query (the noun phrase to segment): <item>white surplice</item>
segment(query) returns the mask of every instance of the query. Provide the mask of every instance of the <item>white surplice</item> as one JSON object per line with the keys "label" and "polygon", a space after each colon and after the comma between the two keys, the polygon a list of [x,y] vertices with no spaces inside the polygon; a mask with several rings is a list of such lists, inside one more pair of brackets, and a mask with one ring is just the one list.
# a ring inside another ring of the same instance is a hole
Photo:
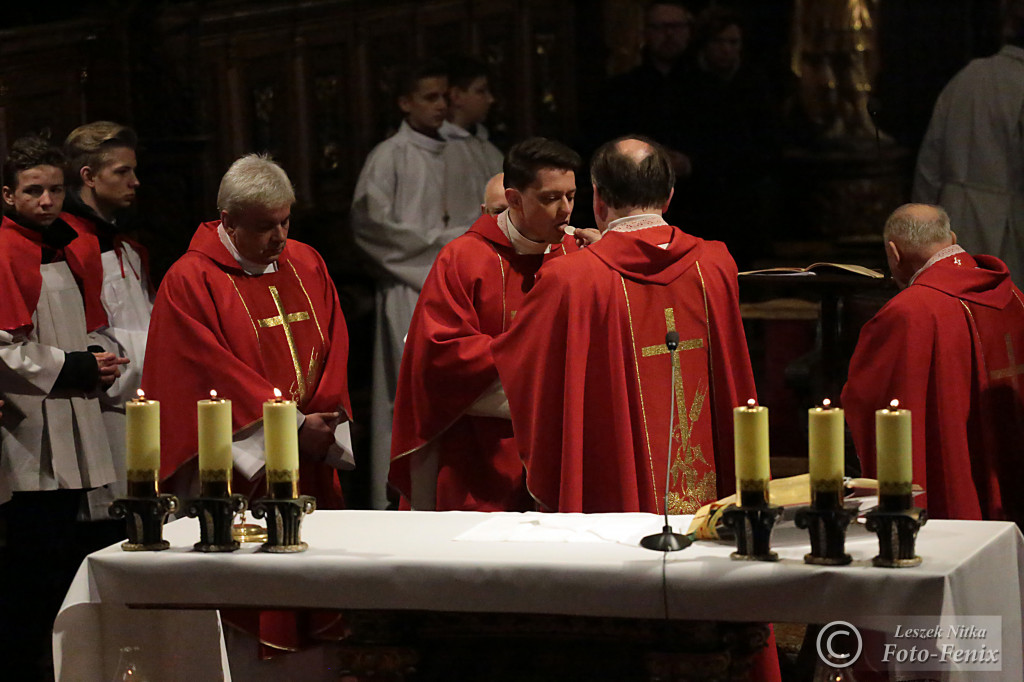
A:
{"label": "white surplice", "polygon": [[64,363],[65,351],[83,351],[97,342],[95,335],[88,334],[81,293],[66,261],[41,265],[42,283],[38,305],[32,316],[33,328],[27,335],[0,332],[0,389],[6,402],[0,422],[0,503],[8,501],[12,492],[88,488],[115,482],[116,473],[110,445],[101,414],[99,391],[85,393],[53,389]]}
{"label": "white surplice", "polygon": [[457,190],[452,197],[452,204],[449,208],[453,220],[458,224],[465,224],[467,229],[479,216],[487,182],[495,175],[502,171],[503,163],[503,153],[489,141],[488,131],[482,124],[478,124],[472,133],[447,120],[438,131],[448,143],[445,150],[447,158],[448,184]]}
{"label": "white surplice", "polygon": [[460,183],[455,181],[459,176],[455,169],[449,170],[445,141],[419,133],[403,121],[397,133],[379,144],[371,151],[360,174],[353,200],[351,222],[355,242],[373,263],[377,280],[376,303],[377,318],[375,332],[371,403],[372,438],[370,471],[372,504],[376,508],[386,507],[386,483],[390,460],[390,443],[394,398],[405,339],[420,290],[435,259],[443,246],[464,232],[471,224],[454,220],[451,212],[459,203]]}
{"label": "white surplice", "polygon": [[108,319],[108,326],[99,332],[105,338],[102,344],[107,350],[130,360],[129,364],[120,366],[121,375],[102,397],[101,404],[103,419],[112,451],[117,479],[115,483],[90,491],[88,495],[90,518],[100,520],[108,518],[108,509],[113,500],[126,495],[125,442],[125,402],[134,398],[141,383],[148,329],[152,311],[153,301],[141,255],[131,244],[121,242],[116,249],[102,253],[103,279],[101,300]]}

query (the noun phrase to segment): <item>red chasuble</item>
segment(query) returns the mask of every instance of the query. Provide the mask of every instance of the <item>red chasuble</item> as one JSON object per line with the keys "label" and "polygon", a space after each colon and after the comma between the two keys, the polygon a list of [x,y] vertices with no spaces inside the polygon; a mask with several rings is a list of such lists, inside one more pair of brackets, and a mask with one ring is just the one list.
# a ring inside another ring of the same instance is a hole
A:
{"label": "red chasuble", "polygon": [[[32,328],[32,315],[37,306],[42,284],[42,277],[40,269],[43,240],[40,232],[21,226],[5,215],[0,224],[0,253],[7,254],[6,258],[0,259],[0,296],[3,302],[0,306],[0,328],[9,331]],[[92,267],[89,259],[90,247],[86,240],[81,235],[69,243],[63,250],[63,255],[82,292],[88,332],[107,325],[107,319],[101,302],[102,268],[97,256],[96,267]]]}
{"label": "red chasuble", "polygon": [[[527,469],[527,487],[542,509],[565,512],[663,512],[668,452],[672,457],[669,497],[670,513],[693,513],[702,505],[734,492],[732,409],[756,394],[739,311],[736,267],[724,244],[702,240],[651,219],[651,225],[631,232],[608,231],[597,244],[545,266],[509,332],[491,346],[509,402],[517,441]],[[674,367],[664,341],[671,329],[681,337]]]}
{"label": "red chasuble", "polygon": [[895,398],[912,413],[914,482],[925,488],[926,495],[918,500],[933,518],[974,519],[1008,519],[1024,523],[1024,504],[1019,493],[1024,482],[1024,461],[1019,452],[1024,439],[1024,296],[1012,283],[1005,264],[993,257],[959,253],[940,260],[921,273],[913,284],[893,298],[863,327],[850,366],[849,378],[841,398],[865,476],[876,476],[874,413]]}
{"label": "red chasuble", "polygon": [[[262,419],[262,403],[272,396],[276,386],[305,413],[341,410],[346,418],[351,414],[347,384],[348,334],[335,288],[321,257],[308,245],[289,240],[278,262],[278,272],[255,276],[246,274],[218,238],[218,221],[199,226],[187,253],[171,267],[160,286],[149,331],[143,383],[147,397],[161,401],[161,480],[165,479],[197,455],[197,401],[209,397],[211,388],[232,402],[233,428],[237,431]],[[339,508],[342,504],[335,470],[300,456],[300,490],[315,495],[321,508]]]}
{"label": "red chasuble", "polygon": [[518,255],[492,215],[481,216],[468,231],[442,249],[421,291],[406,342],[395,404],[392,438],[392,460],[389,479],[408,501],[411,495],[410,460],[429,444],[436,446],[439,458],[436,498],[436,510],[523,511],[534,508],[526,491],[522,464],[513,438],[512,425],[508,419],[468,415],[464,413],[498,378],[489,347],[491,340],[509,328],[542,263],[578,249],[570,236],[548,255]]}

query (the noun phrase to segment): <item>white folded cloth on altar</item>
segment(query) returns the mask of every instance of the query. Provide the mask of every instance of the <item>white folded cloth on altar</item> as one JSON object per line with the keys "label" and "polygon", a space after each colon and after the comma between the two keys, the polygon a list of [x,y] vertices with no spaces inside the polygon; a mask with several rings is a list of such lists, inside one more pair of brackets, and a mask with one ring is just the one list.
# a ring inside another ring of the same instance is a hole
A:
{"label": "white folded cloth on altar", "polygon": [[[641,538],[660,531],[664,525],[664,516],[645,513],[563,514],[556,515],[538,512],[526,512],[519,514],[507,514],[495,515],[456,536],[453,540],[472,542],[529,542],[552,543],[609,543],[638,544]],[[669,522],[675,532],[685,534],[692,519],[691,515],[669,516]]]}

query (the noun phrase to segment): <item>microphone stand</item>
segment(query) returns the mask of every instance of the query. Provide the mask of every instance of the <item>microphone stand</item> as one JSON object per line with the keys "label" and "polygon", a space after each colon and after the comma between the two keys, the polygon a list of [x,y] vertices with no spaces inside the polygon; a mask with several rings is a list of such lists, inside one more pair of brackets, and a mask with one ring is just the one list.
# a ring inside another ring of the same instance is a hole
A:
{"label": "microphone stand", "polygon": [[692,544],[693,540],[688,536],[673,532],[668,519],[668,501],[672,455],[672,446],[675,408],[676,352],[679,342],[679,336],[677,332],[671,331],[666,334],[665,344],[669,351],[672,375],[670,402],[669,444],[666,466],[666,481],[664,497],[664,524],[662,532],[644,537],[640,543],[642,547],[652,550],[665,552],[678,551],[684,549]]}

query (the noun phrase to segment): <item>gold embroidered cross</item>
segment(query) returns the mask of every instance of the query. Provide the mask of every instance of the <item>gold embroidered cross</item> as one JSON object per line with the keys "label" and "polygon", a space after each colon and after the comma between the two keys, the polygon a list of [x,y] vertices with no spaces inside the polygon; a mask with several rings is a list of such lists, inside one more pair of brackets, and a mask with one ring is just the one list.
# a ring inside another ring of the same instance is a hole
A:
{"label": "gold embroidered cross", "polygon": [[[670,493],[670,511],[674,513],[694,513],[699,506],[692,497],[701,486],[694,464],[695,450],[697,456],[703,459],[699,445],[695,448],[690,448],[690,437],[693,425],[698,419],[702,410],[707,391],[701,389],[699,381],[692,408],[687,412],[683,378],[678,353],[672,353],[671,357],[675,391],[674,400],[681,444],[674,455],[671,467],[672,483],[677,485],[680,475],[684,481],[682,489],[689,499],[682,498],[678,493]],[[644,358],[662,355],[670,352],[665,344],[642,347],[641,354]],[[680,340],[677,350],[691,350],[703,347],[703,338]],[[676,331],[673,308],[665,308],[666,332]]]}
{"label": "gold embroidered cross", "polygon": [[298,353],[291,328],[291,323],[309,320],[310,318],[308,311],[285,313],[278,290],[276,286],[269,286],[269,291],[279,315],[273,317],[265,318],[258,321],[261,328],[271,328],[281,326],[284,331],[287,344],[290,352],[297,381],[300,400],[304,398],[306,393],[306,381],[300,365]]}
{"label": "gold embroidered cross", "polygon": [[990,372],[990,377],[992,380],[1010,378],[1014,390],[1019,390],[1019,381],[1018,377],[1024,373],[1024,364],[1016,364],[1015,352],[1010,334],[1006,333],[1005,340],[1009,362],[1009,366],[1006,368]]}

